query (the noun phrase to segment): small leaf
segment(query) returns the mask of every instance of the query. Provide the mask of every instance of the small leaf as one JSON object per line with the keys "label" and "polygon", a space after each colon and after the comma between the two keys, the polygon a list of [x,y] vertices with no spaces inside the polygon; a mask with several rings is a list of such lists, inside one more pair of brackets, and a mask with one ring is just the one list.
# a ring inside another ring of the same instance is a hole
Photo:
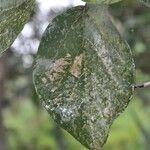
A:
{"label": "small leaf", "polygon": [[134,66],[131,51],[127,44],[122,39],[110,20],[108,11],[106,6],[100,5],[88,5],[85,7],[76,7],[57,17],[54,20],[48,27],[42,39],[37,56],[33,74],[35,86],[40,99],[47,110],[52,117],[58,124],[72,135],[81,143],[86,147],[93,150],[100,150],[107,138],[110,127],[116,117],[126,108],[132,93],[131,85],[133,82],[133,76]]}
{"label": "small leaf", "polygon": [[148,7],[150,7],[150,0],[139,0],[139,1]]}
{"label": "small leaf", "polygon": [[121,1],[122,0],[84,0],[85,2],[89,3],[93,3],[104,4],[108,4],[106,5],[111,4]]}
{"label": "small leaf", "polygon": [[27,21],[28,20],[31,13],[33,9],[34,4],[34,0],[1,0],[0,3],[0,52],[4,51],[4,50],[10,46],[20,32]]}

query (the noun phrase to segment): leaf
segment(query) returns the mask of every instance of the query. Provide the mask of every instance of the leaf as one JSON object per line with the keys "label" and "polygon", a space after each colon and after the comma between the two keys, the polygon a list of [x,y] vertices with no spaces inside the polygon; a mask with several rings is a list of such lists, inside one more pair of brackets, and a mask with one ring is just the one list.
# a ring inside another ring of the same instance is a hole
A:
{"label": "leaf", "polygon": [[4,51],[4,50],[10,46],[20,32],[27,21],[28,20],[33,9],[34,4],[34,0],[1,0],[0,3],[0,52]]}
{"label": "leaf", "polygon": [[148,7],[150,7],[150,0],[139,0],[139,1]]}
{"label": "leaf", "polygon": [[86,147],[93,150],[98,150],[102,147],[106,140],[108,135],[109,129],[115,118],[126,108],[132,93],[131,85],[133,82],[133,74],[134,66],[131,51],[127,44],[122,39],[110,20],[108,11],[106,6],[100,5],[88,5],[85,7],[76,7],[57,17],[53,21],[48,27],[42,39],[37,56],[33,74],[35,87],[38,94],[46,109],[55,121],[72,135],[81,143]]}
{"label": "leaf", "polygon": [[83,0],[88,3],[92,3],[105,4],[112,4],[120,1],[122,0]]}

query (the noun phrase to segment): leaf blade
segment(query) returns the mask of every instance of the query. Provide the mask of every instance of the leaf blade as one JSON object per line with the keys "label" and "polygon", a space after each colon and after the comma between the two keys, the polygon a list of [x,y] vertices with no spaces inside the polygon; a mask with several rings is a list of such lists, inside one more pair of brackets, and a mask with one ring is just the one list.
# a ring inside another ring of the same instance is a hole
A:
{"label": "leaf blade", "polygon": [[[10,46],[22,29],[26,22],[28,20],[31,13],[33,9],[34,5],[34,0],[24,0],[12,1],[6,0],[8,1],[2,1],[0,7],[1,12],[0,13],[0,40],[1,44],[0,45],[0,52],[4,51],[4,50]],[[6,3],[9,2],[11,3]]]}
{"label": "leaf blade", "polygon": [[[49,26],[43,37],[34,68],[34,81],[37,92],[45,107],[49,113],[58,124],[70,133],[80,142],[86,147],[90,149],[100,149],[106,141],[110,127],[116,117],[126,108],[132,93],[131,85],[133,81],[133,61],[131,52],[127,44],[123,41],[111,22],[108,13],[107,6],[99,5],[88,5],[85,7],[80,7],[74,8],[59,16]],[[61,32],[65,27],[65,32]],[[52,35],[56,35],[55,39]],[[71,47],[70,44],[74,44]],[[68,29],[70,33],[68,34]]]}
{"label": "leaf blade", "polygon": [[108,5],[119,2],[120,1],[122,0],[84,0],[85,2],[93,4],[107,4]]}

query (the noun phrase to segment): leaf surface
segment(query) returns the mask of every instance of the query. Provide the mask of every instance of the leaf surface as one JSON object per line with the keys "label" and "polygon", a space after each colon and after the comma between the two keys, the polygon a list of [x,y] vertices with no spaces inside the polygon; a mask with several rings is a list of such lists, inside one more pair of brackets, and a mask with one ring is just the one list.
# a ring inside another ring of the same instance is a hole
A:
{"label": "leaf surface", "polygon": [[107,5],[115,3],[120,1],[122,0],[84,0],[85,2],[90,3],[104,4],[108,4]]}
{"label": "leaf surface", "polygon": [[29,18],[32,11],[33,11],[34,1],[35,0],[1,0],[0,3],[0,52],[4,51],[4,50],[10,46],[22,29],[25,24]]}
{"label": "leaf surface", "polygon": [[81,143],[86,147],[93,150],[100,150],[107,138],[110,127],[116,117],[126,108],[132,93],[131,85],[133,82],[133,70],[134,72],[133,61],[131,51],[126,42],[124,42],[110,20],[109,14],[106,6],[100,5],[88,5],[85,7],[78,7],[71,9],[54,19],[53,21],[48,27],[42,39],[36,59],[33,76],[34,76],[34,82],[38,95],[46,109],[55,121],[72,135]]}

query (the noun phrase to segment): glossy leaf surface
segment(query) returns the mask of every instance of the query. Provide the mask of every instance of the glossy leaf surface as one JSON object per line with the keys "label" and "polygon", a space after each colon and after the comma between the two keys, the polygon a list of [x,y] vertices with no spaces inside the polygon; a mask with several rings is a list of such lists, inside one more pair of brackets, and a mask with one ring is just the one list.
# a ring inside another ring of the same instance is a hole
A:
{"label": "glossy leaf surface", "polygon": [[134,68],[131,51],[127,44],[122,39],[110,20],[109,14],[106,6],[96,5],[88,5],[85,7],[77,7],[70,10],[54,19],[54,20],[48,27],[42,39],[37,56],[34,68],[34,81],[37,92],[46,109],[55,121],[72,135],[86,147],[93,150],[100,150],[107,138],[110,127],[116,117],[126,108],[132,93],[131,85],[133,82],[133,72]]}

